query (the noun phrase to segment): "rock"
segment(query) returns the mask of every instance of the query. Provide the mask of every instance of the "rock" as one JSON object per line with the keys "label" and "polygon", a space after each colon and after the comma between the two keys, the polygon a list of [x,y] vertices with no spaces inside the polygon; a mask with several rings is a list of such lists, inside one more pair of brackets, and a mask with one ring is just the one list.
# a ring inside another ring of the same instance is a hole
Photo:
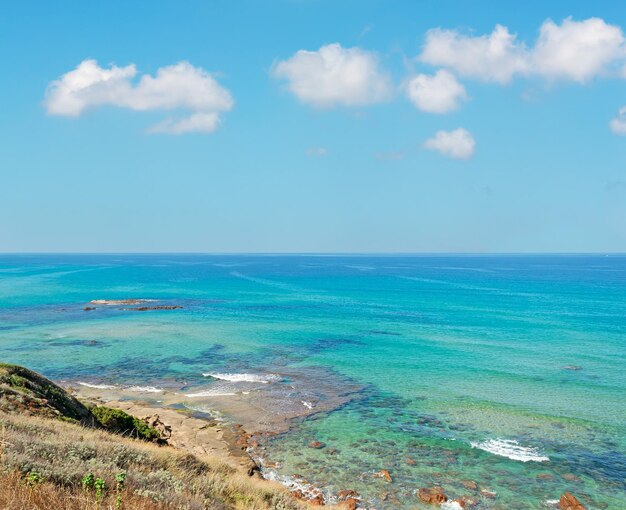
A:
{"label": "rock", "polygon": [[454,500],[453,499],[453,503],[457,503],[461,508],[468,509],[478,505],[479,501],[476,499],[469,496],[463,496]]}
{"label": "rock", "polygon": [[324,498],[322,494],[319,494],[308,501],[313,506],[324,506],[325,502]]}
{"label": "rock", "polygon": [[155,429],[160,433],[159,442],[167,442],[171,437],[172,431],[171,426],[167,425],[161,421],[159,416],[160,415],[156,414],[143,418],[143,421],[149,426]]}
{"label": "rock", "polygon": [[88,306],[83,308],[84,311],[89,311],[96,310],[96,307],[90,307]]}
{"label": "rock", "polygon": [[373,475],[376,477],[385,479],[388,482],[392,482],[392,478],[388,470],[383,469]]}
{"label": "rock", "polygon": [[134,305],[144,303],[151,300],[145,299],[122,299],[120,300],[94,300],[90,301],[90,304],[97,305]]}
{"label": "rock", "polygon": [[559,506],[561,510],[585,510],[585,507],[580,503],[576,497],[569,492],[565,492],[560,498],[559,502]]}
{"label": "rock", "polygon": [[405,464],[412,466],[416,465],[418,463],[415,460],[407,457],[406,459],[405,457]]}
{"label": "rock", "polygon": [[296,490],[291,492],[291,495],[295,498],[301,500],[305,499],[304,498],[304,493],[299,489]]}
{"label": "rock", "polygon": [[548,473],[541,473],[536,476],[537,479],[542,480],[550,481],[554,480],[554,476]]}
{"label": "rock", "polygon": [[318,441],[312,441],[308,443],[308,447],[311,448],[316,449],[320,449],[325,448],[326,444],[322,442]]}
{"label": "rock", "polygon": [[336,455],[340,453],[338,449],[336,448],[331,448],[326,451],[326,453],[329,455]]}
{"label": "rock", "polygon": [[359,495],[356,491],[352,490],[341,490],[337,495],[338,499],[340,500],[344,500],[350,498],[355,498],[359,497]]}
{"label": "rock", "polygon": [[581,479],[577,476],[573,474],[569,473],[567,474],[563,474],[562,477],[565,480],[574,482],[579,483],[581,483]]}
{"label": "rock", "polygon": [[348,510],[356,510],[357,506],[357,500],[353,498],[347,498],[343,503],[344,508]]}
{"label": "rock", "polygon": [[497,494],[496,492],[491,491],[484,489],[480,491],[480,493],[481,495],[487,498],[492,499],[496,498]]}
{"label": "rock", "polygon": [[419,499],[426,503],[433,504],[441,504],[447,501],[447,497],[441,487],[433,487],[431,488],[423,488],[419,489],[418,494]]}
{"label": "rock", "polygon": [[170,310],[181,309],[184,307],[177,305],[159,305],[155,306],[146,306],[127,308],[122,308],[122,310],[131,311],[138,311],[161,310]]}
{"label": "rock", "polygon": [[471,490],[477,490],[478,488],[478,484],[475,482],[471,480],[465,480],[461,481],[461,483],[466,489]]}
{"label": "rock", "polygon": [[260,469],[256,462],[251,459],[250,460],[246,468],[247,475],[251,477],[255,475],[260,476]]}

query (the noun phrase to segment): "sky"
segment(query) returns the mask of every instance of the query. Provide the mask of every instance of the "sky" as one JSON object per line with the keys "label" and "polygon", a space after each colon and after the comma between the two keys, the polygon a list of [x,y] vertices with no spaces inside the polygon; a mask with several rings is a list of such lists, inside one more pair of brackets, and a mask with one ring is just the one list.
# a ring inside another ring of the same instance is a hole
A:
{"label": "sky", "polygon": [[0,79],[0,252],[244,252],[369,253],[626,252],[626,9],[617,1],[547,1],[543,2],[351,0],[199,1],[56,1],[5,1],[0,12],[0,57],[4,63]]}

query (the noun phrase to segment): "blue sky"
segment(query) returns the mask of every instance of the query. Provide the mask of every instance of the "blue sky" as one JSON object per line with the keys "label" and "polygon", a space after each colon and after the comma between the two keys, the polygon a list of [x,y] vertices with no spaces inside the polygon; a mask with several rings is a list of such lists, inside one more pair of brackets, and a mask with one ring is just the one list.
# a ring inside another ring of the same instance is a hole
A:
{"label": "blue sky", "polygon": [[0,55],[5,65],[0,80],[0,251],[363,252],[626,252],[626,115],[618,112],[626,103],[626,10],[617,2],[506,2],[294,0],[290,1],[136,2],[10,2],[0,12]]}

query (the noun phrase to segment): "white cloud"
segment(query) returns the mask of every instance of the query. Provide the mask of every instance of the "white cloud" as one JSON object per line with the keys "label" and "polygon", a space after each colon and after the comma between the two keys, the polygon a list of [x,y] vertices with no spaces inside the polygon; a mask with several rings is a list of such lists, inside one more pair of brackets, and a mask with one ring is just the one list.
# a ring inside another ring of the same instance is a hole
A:
{"label": "white cloud", "polygon": [[451,131],[438,131],[433,138],[426,140],[423,145],[426,149],[438,151],[442,154],[455,159],[468,159],[474,154],[475,148],[475,140],[470,132],[462,128],[459,128]]}
{"label": "white cloud", "polygon": [[569,16],[559,26],[550,20],[546,20],[540,28],[540,35],[533,51],[532,60],[534,72],[552,78],[560,78],[583,82],[606,72],[610,69],[611,65],[626,57],[625,39],[620,27],[608,24],[599,18],[591,18],[578,22],[574,21]]}
{"label": "white cloud", "polygon": [[200,112],[181,119],[167,119],[151,127],[148,131],[156,133],[181,134],[192,132],[199,132],[210,133],[216,130],[219,124],[220,120],[219,114],[213,112],[205,113]]}
{"label": "white cloud", "polygon": [[427,32],[425,45],[419,59],[426,63],[455,70],[458,74],[487,81],[503,83],[510,81],[513,75],[525,71],[527,66],[527,51],[524,45],[517,42],[515,35],[509,33],[508,28],[497,24],[494,30],[490,35],[474,36],[466,36],[455,30],[432,29]]}
{"label": "white cloud", "polygon": [[507,27],[497,24],[491,34],[477,36],[465,35],[455,30],[434,29],[427,32],[425,44],[419,59],[426,63],[454,70],[460,75],[478,79],[489,82],[507,83],[514,77],[519,75],[530,76],[535,75],[551,79],[561,79],[585,82],[597,76],[615,71],[622,66],[626,57],[626,42],[620,27],[608,24],[600,18],[591,18],[581,21],[574,21],[570,16],[559,25],[548,19],[540,26],[538,39],[532,48],[518,41],[516,35],[510,33]]}
{"label": "white cloud", "polygon": [[170,133],[213,132],[220,122],[220,113],[232,109],[234,102],[229,91],[220,85],[209,73],[186,62],[164,67],[158,69],[155,76],[142,75],[137,83],[132,83],[137,74],[136,67],[132,64],[122,68],[112,65],[108,69],[100,67],[95,60],[84,60],[73,70],[65,74],[48,86],[44,103],[49,114],[76,117],[88,110],[107,105],[139,111],[160,110],[170,111],[179,110],[189,112],[185,117],[176,120],[168,119],[152,127],[149,131]]}
{"label": "white cloud", "polygon": [[459,83],[454,75],[446,70],[439,70],[432,76],[424,74],[420,74],[414,77],[408,82],[407,89],[407,94],[412,103],[419,109],[423,111],[440,114],[452,111],[459,107],[460,102],[467,99],[467,95],[463,85]]}
{"label": "white cloud", "polygon": [[613,133],[620,135],[626,135],[626,105],[625,107],[620,108],[617,116],[610,121],[610,127]]}
{"label": "white cloud", "polygon": [[300,50],[287,60],[280,61],[274,65],[272,73],[275,78],[286,80],[288,89],[302,101],[318,108],[328,108],[339,105],[358,106],[376,103],[385,100],[390,92],[390,84],[388,76],[380,70],[377,57],[372,53],[356,47],[344,48],[338,43],[323,46],[317,51]]}

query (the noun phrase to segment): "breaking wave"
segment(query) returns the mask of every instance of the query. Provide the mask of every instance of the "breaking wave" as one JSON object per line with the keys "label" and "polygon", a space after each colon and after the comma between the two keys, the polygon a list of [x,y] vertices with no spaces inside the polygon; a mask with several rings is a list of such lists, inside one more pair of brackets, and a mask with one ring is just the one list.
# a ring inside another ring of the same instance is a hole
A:
{"label": "breaking wave", "polygon": [[531,447],[527,447],[520,445],[516,440],[490,439],[480,443],[471,442],[471,446],[486,451],[495,455],[506,457],[513,460],[517,460],[523,462],[546,462],[550,460],[547,456],[543,455],[538,449]]}

